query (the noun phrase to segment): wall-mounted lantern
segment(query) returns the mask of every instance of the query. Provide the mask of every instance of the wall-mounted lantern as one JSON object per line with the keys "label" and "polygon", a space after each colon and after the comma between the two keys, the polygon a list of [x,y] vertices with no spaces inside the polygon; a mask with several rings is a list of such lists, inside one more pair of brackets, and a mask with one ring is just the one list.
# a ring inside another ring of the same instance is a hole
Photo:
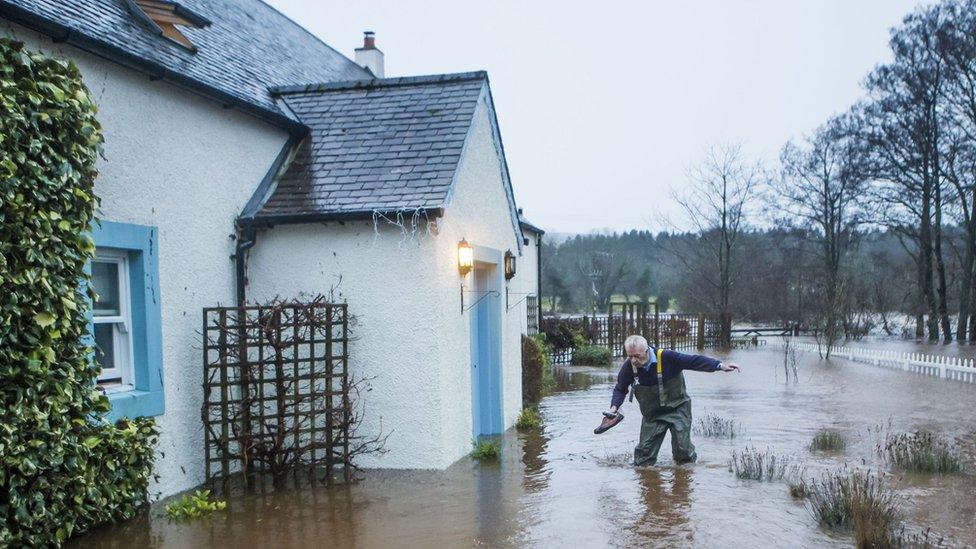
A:
{"label": "wall-mounted lantern", "polygon": [[473,249],[469,243],[463,238],[458,245],[458,267],[460,275],[463,277],[473,269]]}
{"label": "wall-mounted lantern", "polygon": [[509,280],[515,276],[516,272],[516,256],[509,250],[505,252],[504,259],[505,279]]}

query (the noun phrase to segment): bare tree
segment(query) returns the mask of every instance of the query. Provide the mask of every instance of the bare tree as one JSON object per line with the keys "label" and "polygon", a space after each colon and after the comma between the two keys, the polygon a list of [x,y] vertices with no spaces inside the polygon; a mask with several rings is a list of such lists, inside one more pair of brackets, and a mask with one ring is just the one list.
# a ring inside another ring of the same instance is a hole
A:
{"label": "bare tree", "polygon": [[785,221],[805,230],[817,247],[821,270],[819,278],[819,315],[828,357],[841,336],[843,304],[843,271],[845,259],[853,245],[858,225],[863,221],[862,210],[859,203],[865,180],[851,117],[837,117],[821,127],[801,145],[788,142],[781,154],[781,177],[772,180],[770,186],[790,216]]}
{"label": "bare tree", "polygon": [[959,224],[965,228],[965,242],[962,267],[956,335],[957,339],[976,341],[976,292],[972,289],[976,280],[976,192],[976,92],[976,0],[954,0],[944,3],[945,16],[937,34],[939,42],[938,52],[945,69],[947,88],[944,95],[951,119],[950,127],[952,132],[949,157],[946,161],[946,175],[955,193],[955,203]]}
{"label": "bare tree", "polygon": [[[944,339],[951,340],[952,334],[948,316],[945,265],[942,248],[943,168],[945,141],[944,93],[946,84],[944,66],[940,59],[937,30],[945,14],[941,6],[924,7],[905,18],[904,25],[893,32],[890,42],[895,61],[877,68],[866,79],[870,100],[863,109],[866,141],[872,153],[872,175],[879,181],[877,197],[885,206],[880,221],[910,237],[918,248],[917,263],[921,302],[928,311],[928,338],[938,340],[940,325]],[[934,288],[938,282],[938,297]]]}
{"label": "bare tree", "polygon": [[582,278],[591,288],[592,302],[595,309],[602,311],[606,311],[613,295],[621,286],[630,273],[626,262],[617,259],[616,254],[605,251],[590,251],[578,259],[577,267]]}
{"label": "bare tree", "polygon": [[701,163],[689,171],[690,184],[681,192],[675,194],[675,198],[684,210],[696,233],[698,245],[679,253],[679,259],[686,269],[705,280],[717,295],[717,306],[721,321],[721,338],[727,345],[731,338],[731,293],[738,274],[733,267],[739,238],[746,225],[747,205],[755,195],[763,176],[761,165],[746,163],[739,145],[725,145],[710,148]]}

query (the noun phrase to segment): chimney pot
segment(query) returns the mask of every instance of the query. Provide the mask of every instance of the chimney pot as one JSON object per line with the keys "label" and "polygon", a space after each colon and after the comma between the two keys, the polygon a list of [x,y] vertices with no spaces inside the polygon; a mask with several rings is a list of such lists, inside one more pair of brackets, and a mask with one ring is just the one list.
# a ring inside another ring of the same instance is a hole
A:
{"label": "chimney pot", "polygon": [[377,78],[384,78],[384,53],[375,46],[375,33],[372,31],[364,31],[364,40],[363,47],[355,49],[355,62],[368,70]]}

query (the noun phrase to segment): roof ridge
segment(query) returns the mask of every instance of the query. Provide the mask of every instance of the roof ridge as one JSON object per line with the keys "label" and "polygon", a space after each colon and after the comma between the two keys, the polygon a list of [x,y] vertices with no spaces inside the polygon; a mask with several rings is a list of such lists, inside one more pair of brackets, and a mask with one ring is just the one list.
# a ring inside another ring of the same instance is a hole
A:
{"label": "roof ridge", "polygon": [[273,95],[282,95],[294,93],[302,93],[345,90],[350,89],[364,89],[422,84],[430,84],[471,80],[488,79],[487,72],[483,70],[458,73],[447,73],[404,77],[378,78],[325,83],[319,83],[270,87],[269,92]]}
{"label": "roof ridge", "polygon": [[297,27],[317,41],[343,58],[349,63],[366,72],[367,70],[359,65],[353,60],[326,42],[321,38],[274,6],[265,0],[258,0],[258,2],[269,8],[290,23]]}

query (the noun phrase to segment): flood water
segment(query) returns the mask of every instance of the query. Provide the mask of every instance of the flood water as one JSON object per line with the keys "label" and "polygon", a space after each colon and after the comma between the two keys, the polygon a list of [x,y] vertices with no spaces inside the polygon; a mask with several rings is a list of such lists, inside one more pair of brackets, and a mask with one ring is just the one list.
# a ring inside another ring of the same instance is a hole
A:
{"label": "flood water", "polygon": [[[844,547],[853,544],[849,535],[819,528],[802,502],[791,499],[785,483],[738,480],[727,468],[731,451],[749,445],[792,456],[806,467],[807,476],[846,465],[883,468],[875,451],[880,423],[895,433],[925,428],[955,439],[965,453],[967,474],[939,477],[890,473],[889,480],[901,499],[904,522],[909,530],[930,528],[953,546],[976,546],[976,432],[976,384],[944,380],[839,360],[825,362],[801,352],[798,383],[786,383],[780,354],[773,348],[735,351],[721,357],[742,364],[742,374],[687,372],[686,379],[696,418],[709,411],[739,421],[741,434],[730,440],[692,436],[700,459],[696,464],[675,466],[666,440],[656,468],[635,468],[629,465],[640,424],[636,402],[623,405],[624,422],[601,436],[591,434],[609,400],[613,373],[610,369],[574,368],[559,371],[557,391],[542,402],[543,429],[528,433],[506,432],[501,459],[498,464],[481,464],[465,458],[445,471],[368,471],[359,483],[333,488],[321,486],[230,498],[227,510],[183,524],[167,520],[160,502],[135,520],[96,531],[69,544],[78,547],[454,547],[565,546],[574,547]],[[816,430],[825,427],[839,429],[849,442],[841,455],[812,454],[807,447]]]}

